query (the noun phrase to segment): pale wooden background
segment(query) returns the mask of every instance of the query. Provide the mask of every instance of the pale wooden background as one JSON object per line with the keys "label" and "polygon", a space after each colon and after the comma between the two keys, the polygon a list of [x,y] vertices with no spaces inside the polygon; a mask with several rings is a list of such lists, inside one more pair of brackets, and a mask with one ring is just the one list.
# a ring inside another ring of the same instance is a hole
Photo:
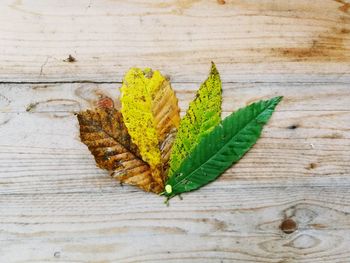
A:
{"label": "pale wooden background", "polygon": [[[223,5],[213,0],[173,0],[169,1],[153,0],[0,0],[0,262],[273,262],[278,263],[305,262],[350,262],[350,2],[338,0],[279,0],[227,0]],[[127,186],[121,187],[103,171],[96,168],[92,157],[85,146],[79,142],[77,121],[73,113],[89,107],[99,93],[109,94],[116,99],[123,74],[131,66],[147,66],[159,69],[170,77],[184,111],[208,72],[211,60],[215,61],[223,79],[224,98],[223,107],[225,114],[255,100],[280,95],[285,96],[256,146],[235,166],[230,169],[217,181],[200,190],[183,196],[185,200],[173,199],[169,208],[165,206],[162,198]],[[287,217],[299,224],[295,232],[286,235],[279,227]],[[70,53],[77,62],[65,62]]]}

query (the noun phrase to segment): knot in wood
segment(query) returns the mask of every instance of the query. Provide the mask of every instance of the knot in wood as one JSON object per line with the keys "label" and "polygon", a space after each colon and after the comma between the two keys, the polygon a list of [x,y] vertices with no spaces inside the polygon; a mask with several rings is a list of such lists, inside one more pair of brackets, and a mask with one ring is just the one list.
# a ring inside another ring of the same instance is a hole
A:
{"label": "knot in wood", "polygon": [[297,226],[296,222],[292,219],[288,218],[288,219],[283,220],[280,226],[280,228],[284,233],[289,234],[290,234],[296,231],[297,230]]}

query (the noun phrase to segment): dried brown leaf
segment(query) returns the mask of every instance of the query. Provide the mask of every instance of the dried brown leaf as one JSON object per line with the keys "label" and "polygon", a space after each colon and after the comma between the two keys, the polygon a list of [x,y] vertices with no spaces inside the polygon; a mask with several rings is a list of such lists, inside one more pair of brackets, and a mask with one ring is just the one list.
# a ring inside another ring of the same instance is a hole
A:
{"label": "dried brown leaf", "polygon": [[80,133],[81,141],[86,144],[95,158],[97,165],[102,168],[112,172],[112,176],[125,183],[137,186],[144,190],[157,193],[161,192],[163,187],[154,181],[149,165],[142,160],[137,146],[132,142],[129,134],[123,120],[122,114],[113,108],[102,107],[93,111],[89,110],[79,113],[77,117],[80,125]]}

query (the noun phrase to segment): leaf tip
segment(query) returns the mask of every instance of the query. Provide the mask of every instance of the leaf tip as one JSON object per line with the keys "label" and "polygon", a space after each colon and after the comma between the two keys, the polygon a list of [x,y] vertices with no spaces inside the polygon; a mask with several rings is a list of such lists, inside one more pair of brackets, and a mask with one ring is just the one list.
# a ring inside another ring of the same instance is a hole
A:
{"label": "leaf tip", "polygon": [[214,62],[212,61],[211,60],[211,65],[210,74],[213,75],[219,75],[219,73]]}
{"label": "leaf tip", "polygon": [[272,99],[276,101],[276,103],[278,103],[285,97],[283,96],[277,96]]}
{"label": "leaf tip", "polygon": [[277,96],[275,97],[270,100],[273,104],[274,106],[273,105],[274,108],[282,101],[283,97],[284,96]]}

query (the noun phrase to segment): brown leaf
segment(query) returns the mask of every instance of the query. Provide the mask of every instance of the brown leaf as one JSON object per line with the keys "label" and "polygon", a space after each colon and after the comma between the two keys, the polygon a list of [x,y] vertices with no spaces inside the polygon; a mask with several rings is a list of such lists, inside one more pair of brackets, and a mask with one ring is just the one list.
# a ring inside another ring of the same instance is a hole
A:
{"label": "brown leaf", "polygon": [[162,191],[163,187],[155,182],[152,176],[151,170],[148,164],[142,160],[137,146],[132,142],[125,125],[121,113],[113,108],[103,107],[93,111],[89,110],[79,113],[77,117],[80,125],[80,133],[81,141],[88,146],[95,159],[98,166],[109,171],[113,171],[112,176],[125,183],[137,186],[146,191],[158,193]]}

